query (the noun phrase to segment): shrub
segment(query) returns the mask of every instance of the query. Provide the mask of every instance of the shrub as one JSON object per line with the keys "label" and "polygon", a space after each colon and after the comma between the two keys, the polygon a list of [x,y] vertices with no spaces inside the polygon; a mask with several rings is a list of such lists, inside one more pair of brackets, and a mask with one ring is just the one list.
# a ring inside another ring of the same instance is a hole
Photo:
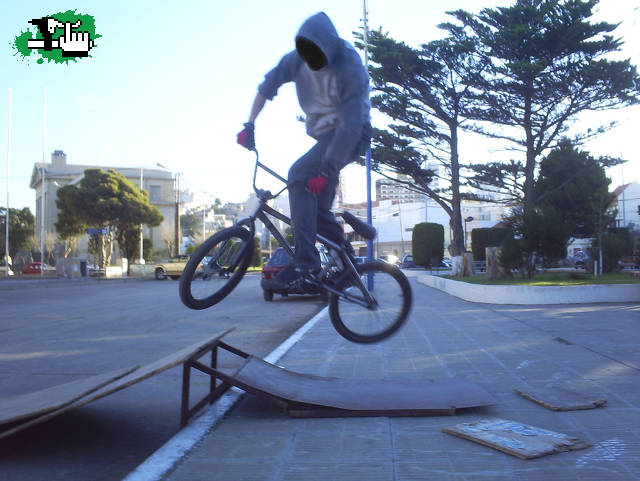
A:
{"label": "shrub", "polygon": [[486,259],[486,254],[485,247],[496,247],[501,246],[504,240],[509,235],[509,229],[503,228],[476,228],[471,231],[473,259],[481,261]]}
{"label": "shrub", "polygon": [[421,223],[414,226],[412,240],[412,245],[413,261],[418,265],[425,267],[429,266],[432,260],[439,265],[443,257],[444,251],[444,226],[434,223]]}

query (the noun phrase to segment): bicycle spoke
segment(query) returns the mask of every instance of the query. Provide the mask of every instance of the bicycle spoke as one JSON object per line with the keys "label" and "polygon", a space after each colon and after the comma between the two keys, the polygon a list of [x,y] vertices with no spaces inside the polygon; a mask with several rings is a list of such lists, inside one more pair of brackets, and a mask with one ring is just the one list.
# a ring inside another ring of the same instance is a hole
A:
{"label": "bicycle spoke", "polygon": [[250,233],[245,229],[237,227],[226,229],[214,235],[201,246],[192,257],[181,278],[180,291],[181,298],[187,306],[196,309],[202,309],[210,306],[218,302],[228,295],[242,277],[248,265],[252,251],[248,251],[252,246]]}
{"label": "bicycle spoke", "polygon": [[342,295],[333,295],[330,314],[332,321],[338,332],[348,339],[357,342],[374,342],[384,338],[396,331],[405,320],[411,303],[411,291],[405,276],[390,266],[387,267],[378,263],[372,263],[362,267],[363,271],[359,278],[351,279],[343,289]]}

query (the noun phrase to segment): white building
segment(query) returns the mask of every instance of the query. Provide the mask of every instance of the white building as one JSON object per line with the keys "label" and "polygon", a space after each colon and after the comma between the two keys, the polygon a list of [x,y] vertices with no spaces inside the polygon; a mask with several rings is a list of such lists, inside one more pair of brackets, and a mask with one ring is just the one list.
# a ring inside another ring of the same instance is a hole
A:
{"label": "white building", "polygon": [[[152,239],[154,250],[159,250],[167,247],[167,242],[172,242],[175,238],[175,183],[171,173],[165,170],[155,169],[127,168],[71,164],[67,163],[66,154],[60,150],[55,150],[51,156],[51,163],[38,163],[34,164],[30,183],[30,187],[36,191],[36,203],[35,236],[36,244],[40,246],[41,230],[44,231],[45,240],[52,235],[57,238],[55,225],[58,220],[58,209],[56,205],[57,190],[65,185],[78,183],[82,180],[85,170],[100,168],[106,170],[112,169],[120,173],[133,183],[139,186],[142,175],[143,187],[149,194],[150,203],[158,209],[165,219],[160,226],[153,228],[143,227],[143,237]],[[87,255],[87,235],[81,237],[79,245],[79,255],[83,257]],[[118,253],[117,248],[114,253],[117,257]]]}
{"label": "white building", "polygon": [[619,186],[614,192],[615,196],[614,205],[618,212],[616,219],[616,225],[619,227],[628,227],[632,230],[640,230],[640,183],[634,181],[623,186]]}

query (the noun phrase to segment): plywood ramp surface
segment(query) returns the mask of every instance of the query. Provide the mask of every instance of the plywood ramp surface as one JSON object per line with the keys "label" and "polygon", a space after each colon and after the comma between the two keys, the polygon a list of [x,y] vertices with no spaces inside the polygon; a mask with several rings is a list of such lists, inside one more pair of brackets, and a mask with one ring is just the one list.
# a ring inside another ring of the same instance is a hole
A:
{"label": "plywood ramp surface", "polygon": [[423,379],[358,379],[323,377],[290,371],[250,356],[242,367],[233,377],[244,384],[269,395],[293,402],[353,411],[425,412],[430,411],[452,412],[456,409],[490,405],[495,403],[494,398],[482,388],[466,378]]}

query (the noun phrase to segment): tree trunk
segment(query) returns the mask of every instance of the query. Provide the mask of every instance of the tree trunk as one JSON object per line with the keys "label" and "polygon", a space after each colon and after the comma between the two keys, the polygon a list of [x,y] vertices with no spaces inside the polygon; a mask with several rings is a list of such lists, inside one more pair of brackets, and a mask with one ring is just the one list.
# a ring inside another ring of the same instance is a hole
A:
{"label": "tree trunk", "polygon": [[499,260],[499,256],[501,251],[501,247],[485,247],[486,259],[486,269],[485,278],[491,280],[499,279],[505,276],[504,272],[504,268],[500,265]]}
{"label": "tree trunk", "polygon": [[472,253],[463,253],[462,255],[458,256],[452,258],[453,263],[452,272],[452,276],[465,277],[469,277],[475,275],[475,272],[473,264],[473,257]]}
{"label": "tree trunk", "polygon": [[457,124],[450,128],[451,136],[450,146],[451,150],[451,188],[452,192],[450,225],[451,231],[451,242],[449,248],[449,254],[453,257],[462,255],[465,251],[464,236],[462,224],[462,218],[460,204],[460,189],[459,166],[458,145]]}

